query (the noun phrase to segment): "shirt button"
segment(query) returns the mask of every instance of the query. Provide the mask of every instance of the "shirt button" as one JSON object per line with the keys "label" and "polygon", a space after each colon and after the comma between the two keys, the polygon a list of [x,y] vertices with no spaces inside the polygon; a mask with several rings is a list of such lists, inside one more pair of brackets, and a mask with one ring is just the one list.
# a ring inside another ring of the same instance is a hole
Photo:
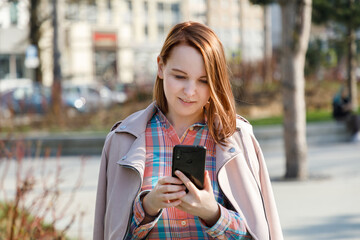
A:
{"label": "shirt button", "polygon": [[125,160],[127,158],[126,154],[125,156],[123,156],[121,160]]}
{"label": "shirt button", "polygon": [[235,152],[235,148],[233,147],[229,149],[229,151],[230,153],[234,153]]}
{"label": "shirt button", "polygon": [[119,129],[124,129],[128,126],[125,125],[123,125],[119,127],[121,128]]}
{"label": "shirt button", "polygon": [[181,225],[184,226],[187,224],[185,220],[183,221],[181,221]]}

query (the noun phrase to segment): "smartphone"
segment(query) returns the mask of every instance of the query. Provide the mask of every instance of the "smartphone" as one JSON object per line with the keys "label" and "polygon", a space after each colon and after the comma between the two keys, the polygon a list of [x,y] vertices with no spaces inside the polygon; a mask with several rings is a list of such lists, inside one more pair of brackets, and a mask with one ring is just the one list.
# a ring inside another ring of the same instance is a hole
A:
{"label": "smartphone", "polygon": [[205,164],[206,156],[206,149],[204,146],[196,145],[175,145],[173,149],[172,168],[172,176],[177,177],[174,171],[179,170],[187,176],[195,185],[198,189],[203,189],[204,181]]}

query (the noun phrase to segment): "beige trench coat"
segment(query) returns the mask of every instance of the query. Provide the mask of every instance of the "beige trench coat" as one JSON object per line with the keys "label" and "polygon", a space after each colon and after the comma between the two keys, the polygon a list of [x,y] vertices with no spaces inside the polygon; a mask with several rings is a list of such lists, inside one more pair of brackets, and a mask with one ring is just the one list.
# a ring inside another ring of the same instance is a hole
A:
{"label": "beige trench coat", "polygon": [[[147,122],[153,116],[154,102],[144,110],[134,113],[123,121],[116,124],[106,138],[102,154],[97,192],[94,228],[94,240],[113,240],[123,239],[127,231],[128,225],[132,212],[133,202],[141,188],[145,164],[145,131]],[[262,152],[253,134],[251,125],[244,120],[237,119],[237,131],[228,140],[227,147],[216,146],[216,169],[219,186],[236,211],[245,219],[247,228],[252,237],[257,240],[283,240],[280,223],[266,166]]]}

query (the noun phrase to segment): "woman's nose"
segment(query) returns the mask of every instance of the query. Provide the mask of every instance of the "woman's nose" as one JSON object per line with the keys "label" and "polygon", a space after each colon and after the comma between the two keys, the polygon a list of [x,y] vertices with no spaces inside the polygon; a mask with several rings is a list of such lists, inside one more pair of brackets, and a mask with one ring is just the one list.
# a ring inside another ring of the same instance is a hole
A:
{"label": "woman's nose", "polygon": [[186,95],[187,96],[193,96],[196,92],[196,84],[192,81],[187,81],[187,82],[184,88],[184,92]]}

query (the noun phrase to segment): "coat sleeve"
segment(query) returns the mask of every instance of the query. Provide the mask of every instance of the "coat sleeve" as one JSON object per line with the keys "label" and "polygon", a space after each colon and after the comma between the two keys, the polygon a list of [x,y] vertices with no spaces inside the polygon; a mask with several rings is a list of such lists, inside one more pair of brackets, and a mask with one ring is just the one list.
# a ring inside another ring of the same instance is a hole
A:
{"label": "coat sleeve", "polygon": [[95,211],[95,215],[93,233],[93,239],[96,240],[103,240],[104,238],[104,224],[106,208],[107,196],[107,174],[108,160],[106,148],[107,145],[105,141],[105,143],[102,151],[98,182],[96,200]]}
{"label": "coat sleeve", "polygon": [[251,134],[252,141],[255,149],[259,165],[258,174],[261,190],[264,199],[264,204],[266,215],[270,230],[271,239],[282,240],[283,236],[277,209],[273,192],[265,160],[262,151],[258,142],[253,134]]}

